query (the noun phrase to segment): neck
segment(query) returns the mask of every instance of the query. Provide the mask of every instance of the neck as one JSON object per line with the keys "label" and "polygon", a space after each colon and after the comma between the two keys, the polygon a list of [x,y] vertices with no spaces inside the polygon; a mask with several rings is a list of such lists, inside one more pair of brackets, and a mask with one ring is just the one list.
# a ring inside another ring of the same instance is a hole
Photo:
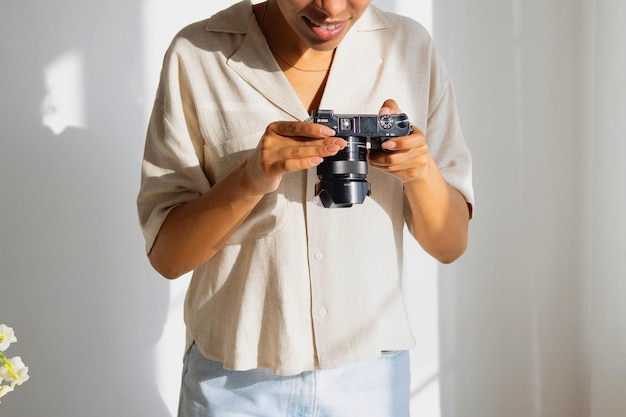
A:
{"label": "neck", "polygon": [[285,71],[291,69],[303,72],[329,72],[334,55],[334,50],[330,51],[317,51],[307,46],[291,28],[287,23],[279,9],[276,6],[270,5],[270,0],[262,4],[259,4],[256,13],[258,23],[267,43],[279,65]]}

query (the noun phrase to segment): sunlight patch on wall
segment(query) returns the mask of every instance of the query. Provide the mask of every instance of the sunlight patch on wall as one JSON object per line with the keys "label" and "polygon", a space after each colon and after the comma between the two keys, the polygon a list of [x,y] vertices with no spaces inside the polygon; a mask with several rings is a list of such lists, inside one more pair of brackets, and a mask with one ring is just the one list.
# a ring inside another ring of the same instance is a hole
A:
{"label": "sunlight patch on wall", "polygon": [[49,63],[43,70],[43,75],[46,91],[41,107],[42,123],[49,128],[56,135],[61,134],[66,128],[71,127],[86,128],[84,73],[84,58],[81,52],[77,50],[68,50]]}
{"label": "sunlight patch on wall", "polygon": [[438,263],[420,247],[415,240],[410,237],[405,227],[404,258],[405,263],[404,268],[403,290],[407,311],[417,342],[417,346],[411,350],[411,415],[423,417],[439,417],[441,413],[440,408],[440,393],[439,334],[439,282]]}

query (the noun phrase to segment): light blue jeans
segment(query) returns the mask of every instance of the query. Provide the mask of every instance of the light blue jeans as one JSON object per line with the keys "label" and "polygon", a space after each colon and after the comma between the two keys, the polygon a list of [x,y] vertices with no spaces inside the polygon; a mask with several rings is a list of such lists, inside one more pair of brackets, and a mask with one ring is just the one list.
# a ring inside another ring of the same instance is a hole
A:
{"label": "light blue jeans", "polygon": [[279,376],[266,369],[255,369],[247,371],[235,371],[225,370],[221,363],[205,359],[194,344],[187,354],[184,365],[178,417],[363,417],[409,417],[410,375],[408,350],[387,353],[378,358],[334,370],[310,371],[294,376]]}

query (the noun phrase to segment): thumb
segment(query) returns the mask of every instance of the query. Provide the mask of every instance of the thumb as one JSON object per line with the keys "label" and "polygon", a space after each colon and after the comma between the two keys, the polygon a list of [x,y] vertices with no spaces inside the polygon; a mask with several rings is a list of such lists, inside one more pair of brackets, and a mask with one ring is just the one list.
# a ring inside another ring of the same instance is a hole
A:
{"label": "thumb", "polygon": [[388,100],[385,100],[379,111],[379,114],[396,114],[401,113],[401,110],[400,110],[398,105],[395,100],[391,99],[386,99]]}

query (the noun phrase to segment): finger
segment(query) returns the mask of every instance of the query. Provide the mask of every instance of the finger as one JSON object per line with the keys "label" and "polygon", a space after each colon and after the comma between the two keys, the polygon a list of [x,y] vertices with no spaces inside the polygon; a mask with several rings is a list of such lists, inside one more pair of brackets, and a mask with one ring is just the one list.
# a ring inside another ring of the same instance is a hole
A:
{"label": "finger", "polygon": [[301,159],[305,159],[315,157],[319,157],[323,158],[335,155],[343,147],[339,144],[333,143],[328,143],[325,141],[320,141],[317,140],[313,141],[309,141],[297,143],[295,146],[290,146],[284,147],[278,150],[279,154],[276,158],[280,160]]}
{"label": "finger", "polygon": [[392,138],[384,142],[381,146],[383,149],[391,151],[407,150],[427,146],[427,142],[425,137],[418,128],[413,128],[418,130],[417,131],[413,131],[410,135],[396,138]]}
{"label": "finger", "polygon": [[399,151],[415,149],[420,148],[427,146],[426,140],[420,136],[407,136],[391,139],[383,143],[381,146],[384,150],[393,151]]}
{"label": "finger", "polygon": [[323,162],[323,158],[319,157],[313,157],[306,159],[289,159],[284,162],[284,168],[285,172],[292,172],[309,169],[317,166]]}
{"label": "finger", "polygon": [[329,127],[324,125],[306,122],[300,122],[278,121],[280,122],[275,122],[270,125],[272,130],[277,134],[287,137],[308,139],[311,138],[321,138],[330,137],[335,135],[335,131]]}
{"label": "finger", "polygon": [[429,149],[427,144],[420,141],[418,141],[410,146],[406,145],[406,148],[400,149],[396,148],[393,152],[370,152],[370,160],[374,165],[387,166],[398,165],[408,161],[414,161],[421,160],[429,155]]}
{"label": "finger", "polygon": [[379,114],[397,114],[401,113],[401,111],[398,105],[395,100],[391,99],[387,99],[382,105],[380,111],[379,109]]}
{"label": "finger", "polygon": [[389,167],[395,165],[399,165],[411,159],[410,151],[398,151],[393,153],[381,152],[371,153],[369,156],[369,160],[372,165],[379,167]]}
{"label": "finger", "polygon": [[395,176],[403,181],[410,181],[419,177],[423,173],[428,161],[427,156],[424,155],[415,157],[404,158],[410,156],[408,152],[402,156],[401,160],[390,161],[383,158],[381,164],[371,160],[372,166],[383,171]]}
{"label": "finger", "polygon": [[318,165],[322,162],[324,158],[336,155],[346,144],[345,140],[338,138],[312,139],[301,141],[285,138],[285,140],[289,140],[290,144],[286,146],[271,147],[265,148],[262,157],[269,171],[277,173],[291,172],[303,169],[307,169]]}

